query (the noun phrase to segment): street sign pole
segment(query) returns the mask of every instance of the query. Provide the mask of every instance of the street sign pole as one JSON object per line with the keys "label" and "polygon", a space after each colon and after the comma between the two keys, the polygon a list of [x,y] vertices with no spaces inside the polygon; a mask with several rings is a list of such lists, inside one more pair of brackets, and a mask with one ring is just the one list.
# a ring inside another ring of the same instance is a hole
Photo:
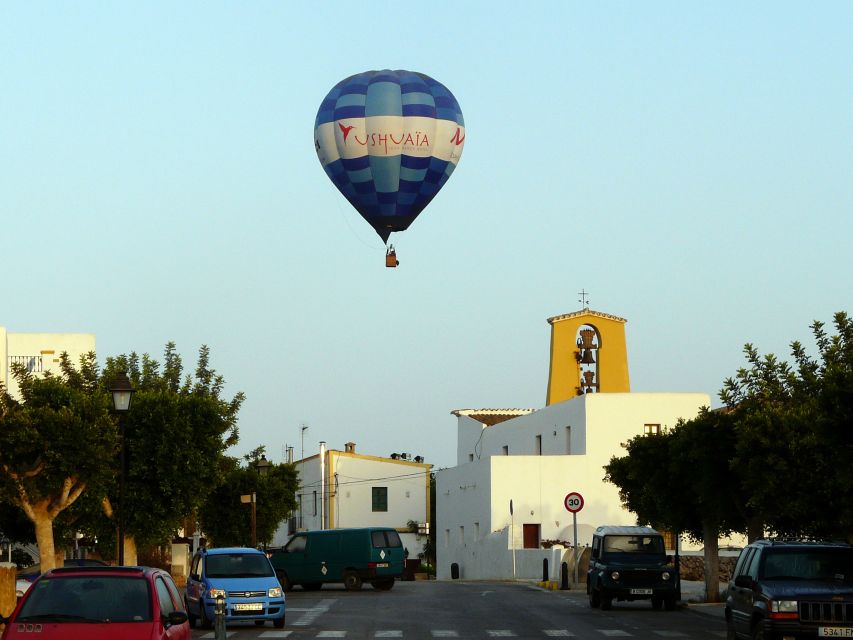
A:
{"label": "street sign pole", "polygon": [[574,564],[574,581],[576,585],[579,581],[578,565],[579,561],[578,546],[577,521],[577,513],[584,507],[584,500],[581,494],[577,492],[572,492],[567,494],[564,500],[564,507],[573,514],[573,540],[574,546],[573,550]]}
{"label": "street sign pole", "polygon": [[573,547],[574,555],[574,582],[576,585],[579,581],[578,562],[579,561],[578,552],[578,543],[577,520],[577,512],[573,512],[573,539],[574,549]]}

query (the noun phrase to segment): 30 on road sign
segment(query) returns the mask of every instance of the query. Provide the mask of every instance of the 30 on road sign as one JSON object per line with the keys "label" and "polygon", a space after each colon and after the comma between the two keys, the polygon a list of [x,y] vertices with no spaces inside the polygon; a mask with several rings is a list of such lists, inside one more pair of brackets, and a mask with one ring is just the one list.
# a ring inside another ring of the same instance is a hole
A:
{"label": "30 on road sign", "polygon": [[576,513],[582,510],[584,503],[583,497],[578,492],[572,492],[565,496],[564,503],[565,507],[569,512]]}

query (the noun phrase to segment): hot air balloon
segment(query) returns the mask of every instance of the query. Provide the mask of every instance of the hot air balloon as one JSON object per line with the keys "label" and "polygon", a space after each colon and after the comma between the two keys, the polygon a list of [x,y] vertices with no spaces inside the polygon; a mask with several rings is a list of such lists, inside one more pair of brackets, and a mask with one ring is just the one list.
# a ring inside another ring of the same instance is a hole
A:
{"label": "hot air balloon", "polygon": [[464,119],[456,99],[445,86],[425,74],[401,70],[366,71],[347,78],[335,85],[322,102],[317,113],[314,132],[315,146],[321,164],[333,183],[387,245],[386,266],[397,266],[396,255],[388,240],[391,233],[405,230],[432,200],[449,178],[459,161],[465,141]]}

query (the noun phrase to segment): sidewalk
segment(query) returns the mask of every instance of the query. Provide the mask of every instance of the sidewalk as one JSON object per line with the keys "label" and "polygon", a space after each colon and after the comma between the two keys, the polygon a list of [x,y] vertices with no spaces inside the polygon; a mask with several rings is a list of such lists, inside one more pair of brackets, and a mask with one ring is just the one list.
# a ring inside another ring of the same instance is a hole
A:
{"label": "sidewalk", "polygon": [[[688,611],[702,615],[724,620],[725,616],[725,607],[724,602],[714,603],[709,603],[705,602],[705,587],[704,582],[698,581],[681,581],[682,601]],[[721,585],[721,592],[725,585]]]}

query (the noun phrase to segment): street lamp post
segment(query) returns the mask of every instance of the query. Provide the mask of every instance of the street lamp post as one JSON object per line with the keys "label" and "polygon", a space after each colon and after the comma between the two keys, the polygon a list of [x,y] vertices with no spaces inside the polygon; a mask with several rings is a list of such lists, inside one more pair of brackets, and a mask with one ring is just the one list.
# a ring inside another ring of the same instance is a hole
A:
{"label": "street lamp post", "polygon": [[113,403],[113,409],[118,415],[121,442],[120,457],[119,495],[118,506],[118,530],[117,534],[118,542],[118,566],[124,566],[124,525],[125,519],[124,488],[126,473],[126,446],[124,416],[130,409],[135,390],[127,376],[126,370],[116,373],[111,390]]}
{"label": "street lamp post", "polygon": [[[259,476],[266,476],[273,465],[263,454],[260,459],[256,463],[256,469]],[[252,527],[253,533],[253,546],[257,547],[256,533],[257,529],[256,520],[256,504],[254,500],[252,505],[253,511],[252,515],[253,521]],[[266,550],[266,541],[263,546]]]}

